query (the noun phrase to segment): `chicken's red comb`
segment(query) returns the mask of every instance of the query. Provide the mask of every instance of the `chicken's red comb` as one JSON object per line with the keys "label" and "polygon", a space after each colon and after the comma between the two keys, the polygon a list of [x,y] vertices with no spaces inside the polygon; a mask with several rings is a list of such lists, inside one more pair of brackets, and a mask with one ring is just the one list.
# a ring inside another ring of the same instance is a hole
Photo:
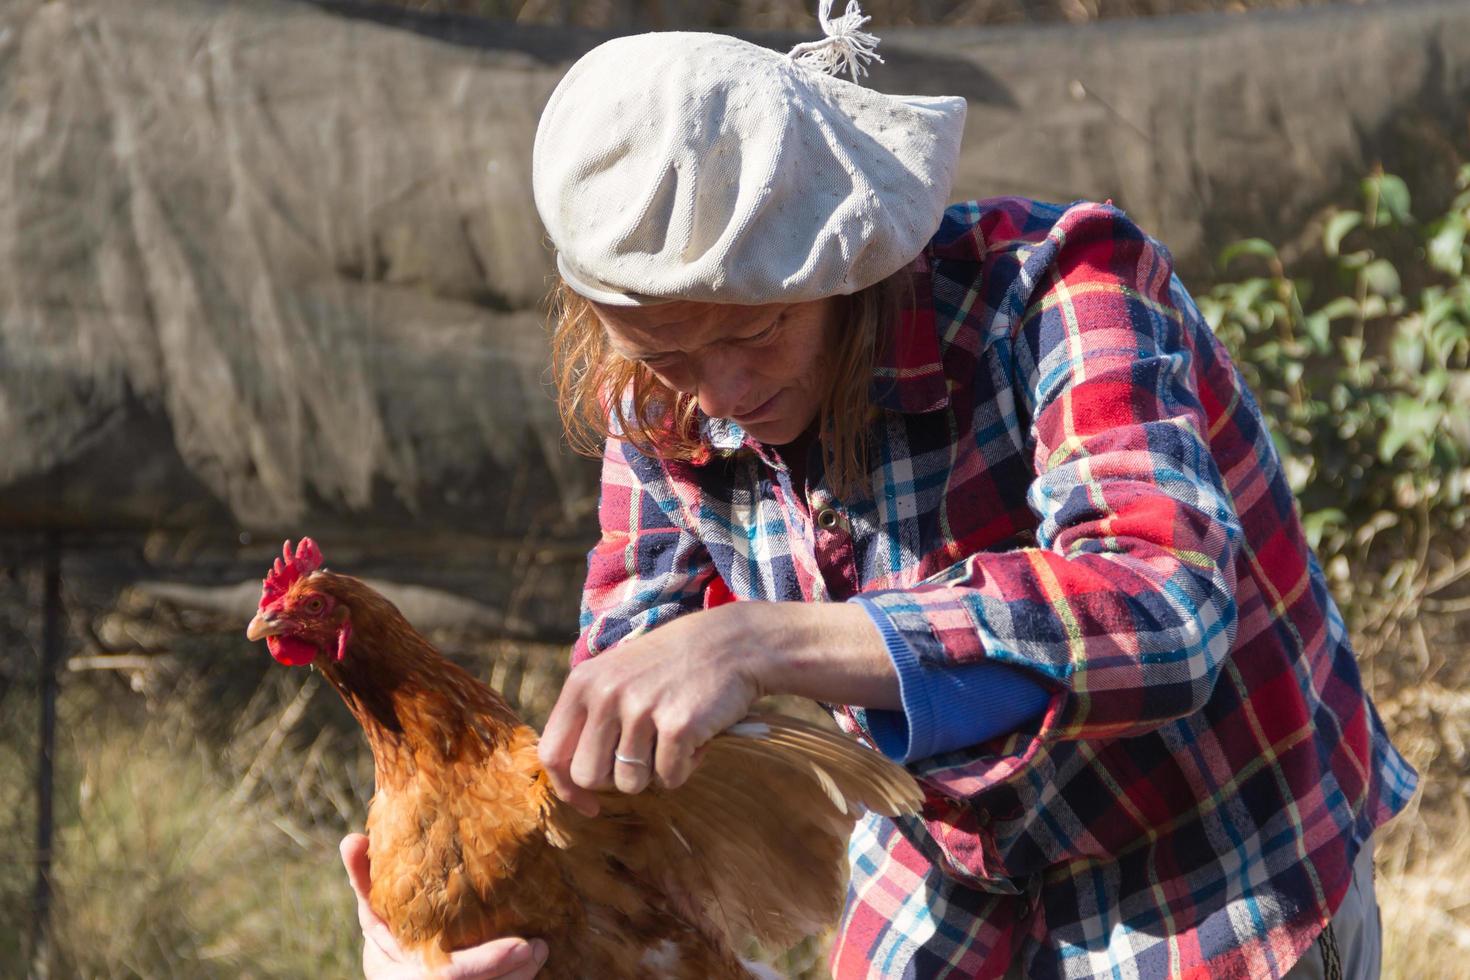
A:
{"label": "chicken's red comb", "polygon": [[322,554],[315,542],[310,537],[302,537],[293,554],[290,539],[284,542],[282,558],[276,559],[272,568],[263,581],[263,589],[260,604],[262,608],[284,595],[293,583],[317,570],[322,564]]}

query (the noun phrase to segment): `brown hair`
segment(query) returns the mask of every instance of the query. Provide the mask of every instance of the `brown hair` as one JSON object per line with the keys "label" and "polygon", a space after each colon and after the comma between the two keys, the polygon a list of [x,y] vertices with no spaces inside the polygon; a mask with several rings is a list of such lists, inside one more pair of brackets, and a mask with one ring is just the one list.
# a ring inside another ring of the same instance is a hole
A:
{"label": "brown hair", "polygon": [[[639,451],[665,459],[693,461],[705,458],[710,450],[699,432],[696,398],[665,387],[645,366],[615,354],[591,303],[559,279],[549,298],[552,366],[559,410],[570,445],[581,453],[598,456],[611,431],[617,431]],[[906,269],[848,297],[847,320],[837,344],[831,385],[820,406],[819,427],[829,484],[839,496],[866,493],[868,478],[868,434],[871,421],[870,386],[880,343],[886,341],[911,287]]]}

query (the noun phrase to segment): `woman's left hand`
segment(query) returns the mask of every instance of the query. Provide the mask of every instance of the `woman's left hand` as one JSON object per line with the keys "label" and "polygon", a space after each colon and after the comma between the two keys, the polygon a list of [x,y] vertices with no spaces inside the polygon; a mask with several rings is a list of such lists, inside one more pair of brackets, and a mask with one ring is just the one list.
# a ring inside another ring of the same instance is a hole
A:
{"label": "woman's left hand", "polygon": [[879,633],[861,607],[846,603],[783,603],[741,601],[685,615],[619,645],[614,651],[581,663],[572,671],[546,724],[538,752],[558,795],[584,813],[594,816],[598,808],[596,791],[641,792],[656,774],[661,784],[672,789],[686,781],[696,764],[699,749],[712,737],[744,718],[757,698],[770,693],[792,693],[830,702],[894,709],[899,703],[897,675]]}
{"label": "woman's left hand", "polygon": [[589,816],[598,812],[595,791],[615,788],[628,794],[642,791],[656,773],[662,785],[679,787],[693,771],[696,750],[719,732],[741,720],[762,692],[757,653],[759,609],[770,610],[773,604],[754,602],[731,604],[685,615],[619,646],[614,653],[583,662],[571,672],[545,727],[538,750],[558,795]]}

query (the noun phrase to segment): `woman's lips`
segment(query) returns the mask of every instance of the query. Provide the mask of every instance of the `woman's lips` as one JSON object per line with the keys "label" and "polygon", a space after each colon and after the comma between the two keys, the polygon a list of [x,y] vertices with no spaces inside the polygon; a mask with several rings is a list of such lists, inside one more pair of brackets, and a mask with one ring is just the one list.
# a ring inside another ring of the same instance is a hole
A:
{"label": "woman's lips", "polygon": [[733,420],[742,426],[767,420],[766,416],[772,412],[773,406],[780,393],[778,392],[752,411],[744,414],[733,416]]}

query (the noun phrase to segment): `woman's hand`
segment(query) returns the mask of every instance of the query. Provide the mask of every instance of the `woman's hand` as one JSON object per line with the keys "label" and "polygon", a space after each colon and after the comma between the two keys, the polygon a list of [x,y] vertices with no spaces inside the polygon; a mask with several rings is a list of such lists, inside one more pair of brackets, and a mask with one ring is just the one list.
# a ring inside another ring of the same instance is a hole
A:
{"label": "woman's hand", "polygon": [[791,693],[833,702],[890,708],[899,706],[897,676],[878,631],[862,608],[844,603],[737,602],[683,616],[619,646],[615,652],[583,662],[572,671],[547,722],[538,752],[558,795],[588,816],[598,812],[595,792],[615,788],[628,794],[642,791],[656,774],[663,786],[678,787],[690,776],[703,743],[744,717],[756,699],[764,694]]}
{"label": "woman's hand", "polygon": [[[372,910],[369,903],[370,873],[367,835],[349,833],[340,843],[341,856],[357,900],[358,916],[364,939],[363,969],[366,980],[424,980],[431,975],[417,956],[406,953],[400,948],[386,925]],[[450,966],[438,968],[431,976],[442,980],[530,980],[545,961],[548,951],[546,944],[539,939],[530,942],[517,938],[503,938],[450,954]]]}
{"label": "woman's hand", "polygon": [[572,671],[547,722],[539,746],[540,755],[558,795],[589,816],[598,812],[595,791],[615,788],[627,793],[641,792],[656,774],[665,787],[681,786],[693,769],[695,751],[715,734],[742,719],[762,691],[748,641],[749,625],[730,605],[686,615],[620,646],[615,654],[583,662]]}

